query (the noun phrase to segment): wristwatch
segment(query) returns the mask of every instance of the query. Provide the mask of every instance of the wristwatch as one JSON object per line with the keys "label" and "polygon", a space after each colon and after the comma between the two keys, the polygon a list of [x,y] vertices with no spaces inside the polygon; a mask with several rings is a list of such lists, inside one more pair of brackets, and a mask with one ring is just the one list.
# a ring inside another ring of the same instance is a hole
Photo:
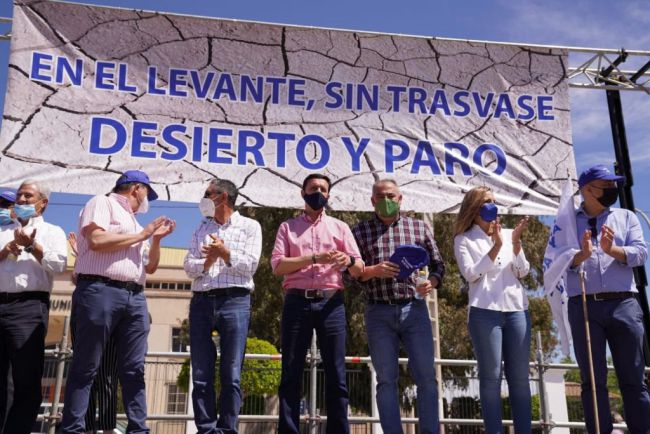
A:
{"label": "wristwatch", "polygon": [[350,264],[345,267],[348,268],[348,269],[355,265],[356,260],[355,257],[351,256],[349,256],[350,262]]}

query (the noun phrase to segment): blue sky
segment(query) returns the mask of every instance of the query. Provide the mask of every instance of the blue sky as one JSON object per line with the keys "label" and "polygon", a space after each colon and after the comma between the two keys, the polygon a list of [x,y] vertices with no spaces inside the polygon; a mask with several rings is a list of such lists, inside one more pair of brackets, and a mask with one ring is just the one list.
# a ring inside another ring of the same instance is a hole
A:
{"label": "blue sky", "polygon": [[[621,48],[650,51],[650,16],[647,12],[647,0],[626,0],[613,6],[613,2],[597,0],[567,2],[556,0],[541,2],[496,0],[492,1],[419,1],[391,2],[379,0],[311,2],[305,1],[265,1],[219,2],[203,0],[188,1],[108,0],[89,0],[84,3],[196,15],[311,26],[454,38],[598,48]],[[613,164],[614,155],[605,95],[604,91],[571,89],[573,136],[578,171],[596,163]],[[640,92],[623,92],[623,106],[635,180],[634,193],[636,207],[650,213],[650,96]],[[200,216],[195,205],[186,203],[162,202],[153,204],[152,211],[143,218],[143,223],[157,215],[164,214],[183,222],[166,241],[166,245],[187,246],[192,231]],[[88,197],[68,194],[54,194],[47,215],[48,220],[60,225],[67,231],[74,230],[79,210]],[[0,41],[0,106],[4,100],[9,43]],[[5,0],[0,7],[0,16],[11,17],[11,3]],[[624,69],[635,69],[650,58],[627,61]],[[582,63],[583,57],[570,57],[570,65]],[[650,231],[643,223],[646,239],[650,239]],[[0,27],[3,33],[9,30],[8,24]]]}

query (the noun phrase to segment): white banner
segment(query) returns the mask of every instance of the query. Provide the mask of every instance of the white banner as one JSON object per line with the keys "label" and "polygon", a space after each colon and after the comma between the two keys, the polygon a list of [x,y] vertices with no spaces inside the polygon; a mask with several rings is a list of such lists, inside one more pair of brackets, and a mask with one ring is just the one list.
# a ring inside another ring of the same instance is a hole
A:
{"label": "white banner", "polygon": [[377,178],[393,178],[404,188],[403,208],[423,212],[456,212],[465,190],[481,184],[493,187],[502,210],[520,214],[555,214],[563,180],[576,174],[571,137],[566,50],[456,41],[212,19],[51,2],[22,0],[15,4],[8,81],[0,145],[0,184],[15,186],[28,176],[46,180],[55,191],[94,194],[110,191],[119,173],[132,168],[147,171],[162,199],[197,202],[210,178],[229,178],[241,188],[240,204],[263,206],[302,207],[299,191],[303,178],[312,171],[328,174],[334,182],[330,205],[337,210],[371,210],[370,187]]}

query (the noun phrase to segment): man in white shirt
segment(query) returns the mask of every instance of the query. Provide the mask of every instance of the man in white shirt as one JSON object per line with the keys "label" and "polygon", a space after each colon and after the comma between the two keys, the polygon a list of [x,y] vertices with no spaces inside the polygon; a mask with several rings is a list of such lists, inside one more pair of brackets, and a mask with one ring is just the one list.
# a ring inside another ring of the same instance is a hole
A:
{"label": "man in white shirt", "polygon": [[[18,188],[14,210],[18,222],[0,226],[0,432],[15,434],[30,433],[41,403],[41,382],[44,360],[44,341],[47,330],[49,311],[49,298],[52,288],[54,275],[65,271],[67,260],[67,243],[64,231],[59,227],[45,222],[42,215],[47,206],[50,190],[39,181],[27,180]],[[10,367],[14,391],[10,397],[7,385]]]}
{"label": "man in white shirt", "polygon": [[[240,378],[250,319],[250,294],[254,289],[253,277],[260,259],[262,238],[261,228],[258,222],[240,215],[235,209],[238,190],[232,182],[222,179],[214,179],[210,183],[199,205],[200,210],[204,218],[194,233],[184,264],[187,275],[193,280],[192,287],[193,295],[190,306],[190,345],[193,385],[192,399],[196,426],[199,434],[237,433],[237,420],[242,401]],[[219,333],[220,357],[220,380],[219,415],[217,419],[215,390],[214,386],[216,350],[212,337],[214,329]]]}

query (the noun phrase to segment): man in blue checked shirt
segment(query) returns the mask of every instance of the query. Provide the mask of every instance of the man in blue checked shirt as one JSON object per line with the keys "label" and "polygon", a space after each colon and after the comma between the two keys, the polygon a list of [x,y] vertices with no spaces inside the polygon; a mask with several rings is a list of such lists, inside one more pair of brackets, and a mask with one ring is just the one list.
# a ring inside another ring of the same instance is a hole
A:
{"label": "man in blue checked shirt", "polygon": [[[193,386],[192,399],[195,421],[199,434],[215,434],[236,433],[238,417],[242,401],[240,378],[250,320],[250,294],[254,288],[253,276],[257,268],[261,254],[262,236],[260,223],[241,215],[234,209],[239,190],[230,180],[212,179],[198,207],[205,218],[194,232],[184,264],[184,269],[193,282],[189,315],[190,333],[190,346]],[[220,381],[219,412],[217,418],[216,397],[214,386],[216,350],[212,337],[212,330],[218,331],[220,338]]]}
{"label": "man in blue checked shirt", "polygon": [[644,381],[643,337],[644,331],[642,310],[637,299],[637,291],[633,277],[633,268],[644,264],[647,258],[647,248],[638,218],[632,211],[611,207],[618,198],[617,181],[623,181],[623,177],[612,174],[606,166],[597,165],[581,173],[578,182],[583,201],[576,213],[576,227],[581,249],[575,256],[567,274],[568,310],[575,354],[580,368],[582,385],[581,394],[588,432],[594,432],[595,428],[585,329],[579,275],[581,264],[585,272],[588,316],[592,350],[600,431],[607,434],[613,430],[607,389],[606,342],[609,345],[623,399],[627,424],[631,434],[650,433],[650,397]]}

